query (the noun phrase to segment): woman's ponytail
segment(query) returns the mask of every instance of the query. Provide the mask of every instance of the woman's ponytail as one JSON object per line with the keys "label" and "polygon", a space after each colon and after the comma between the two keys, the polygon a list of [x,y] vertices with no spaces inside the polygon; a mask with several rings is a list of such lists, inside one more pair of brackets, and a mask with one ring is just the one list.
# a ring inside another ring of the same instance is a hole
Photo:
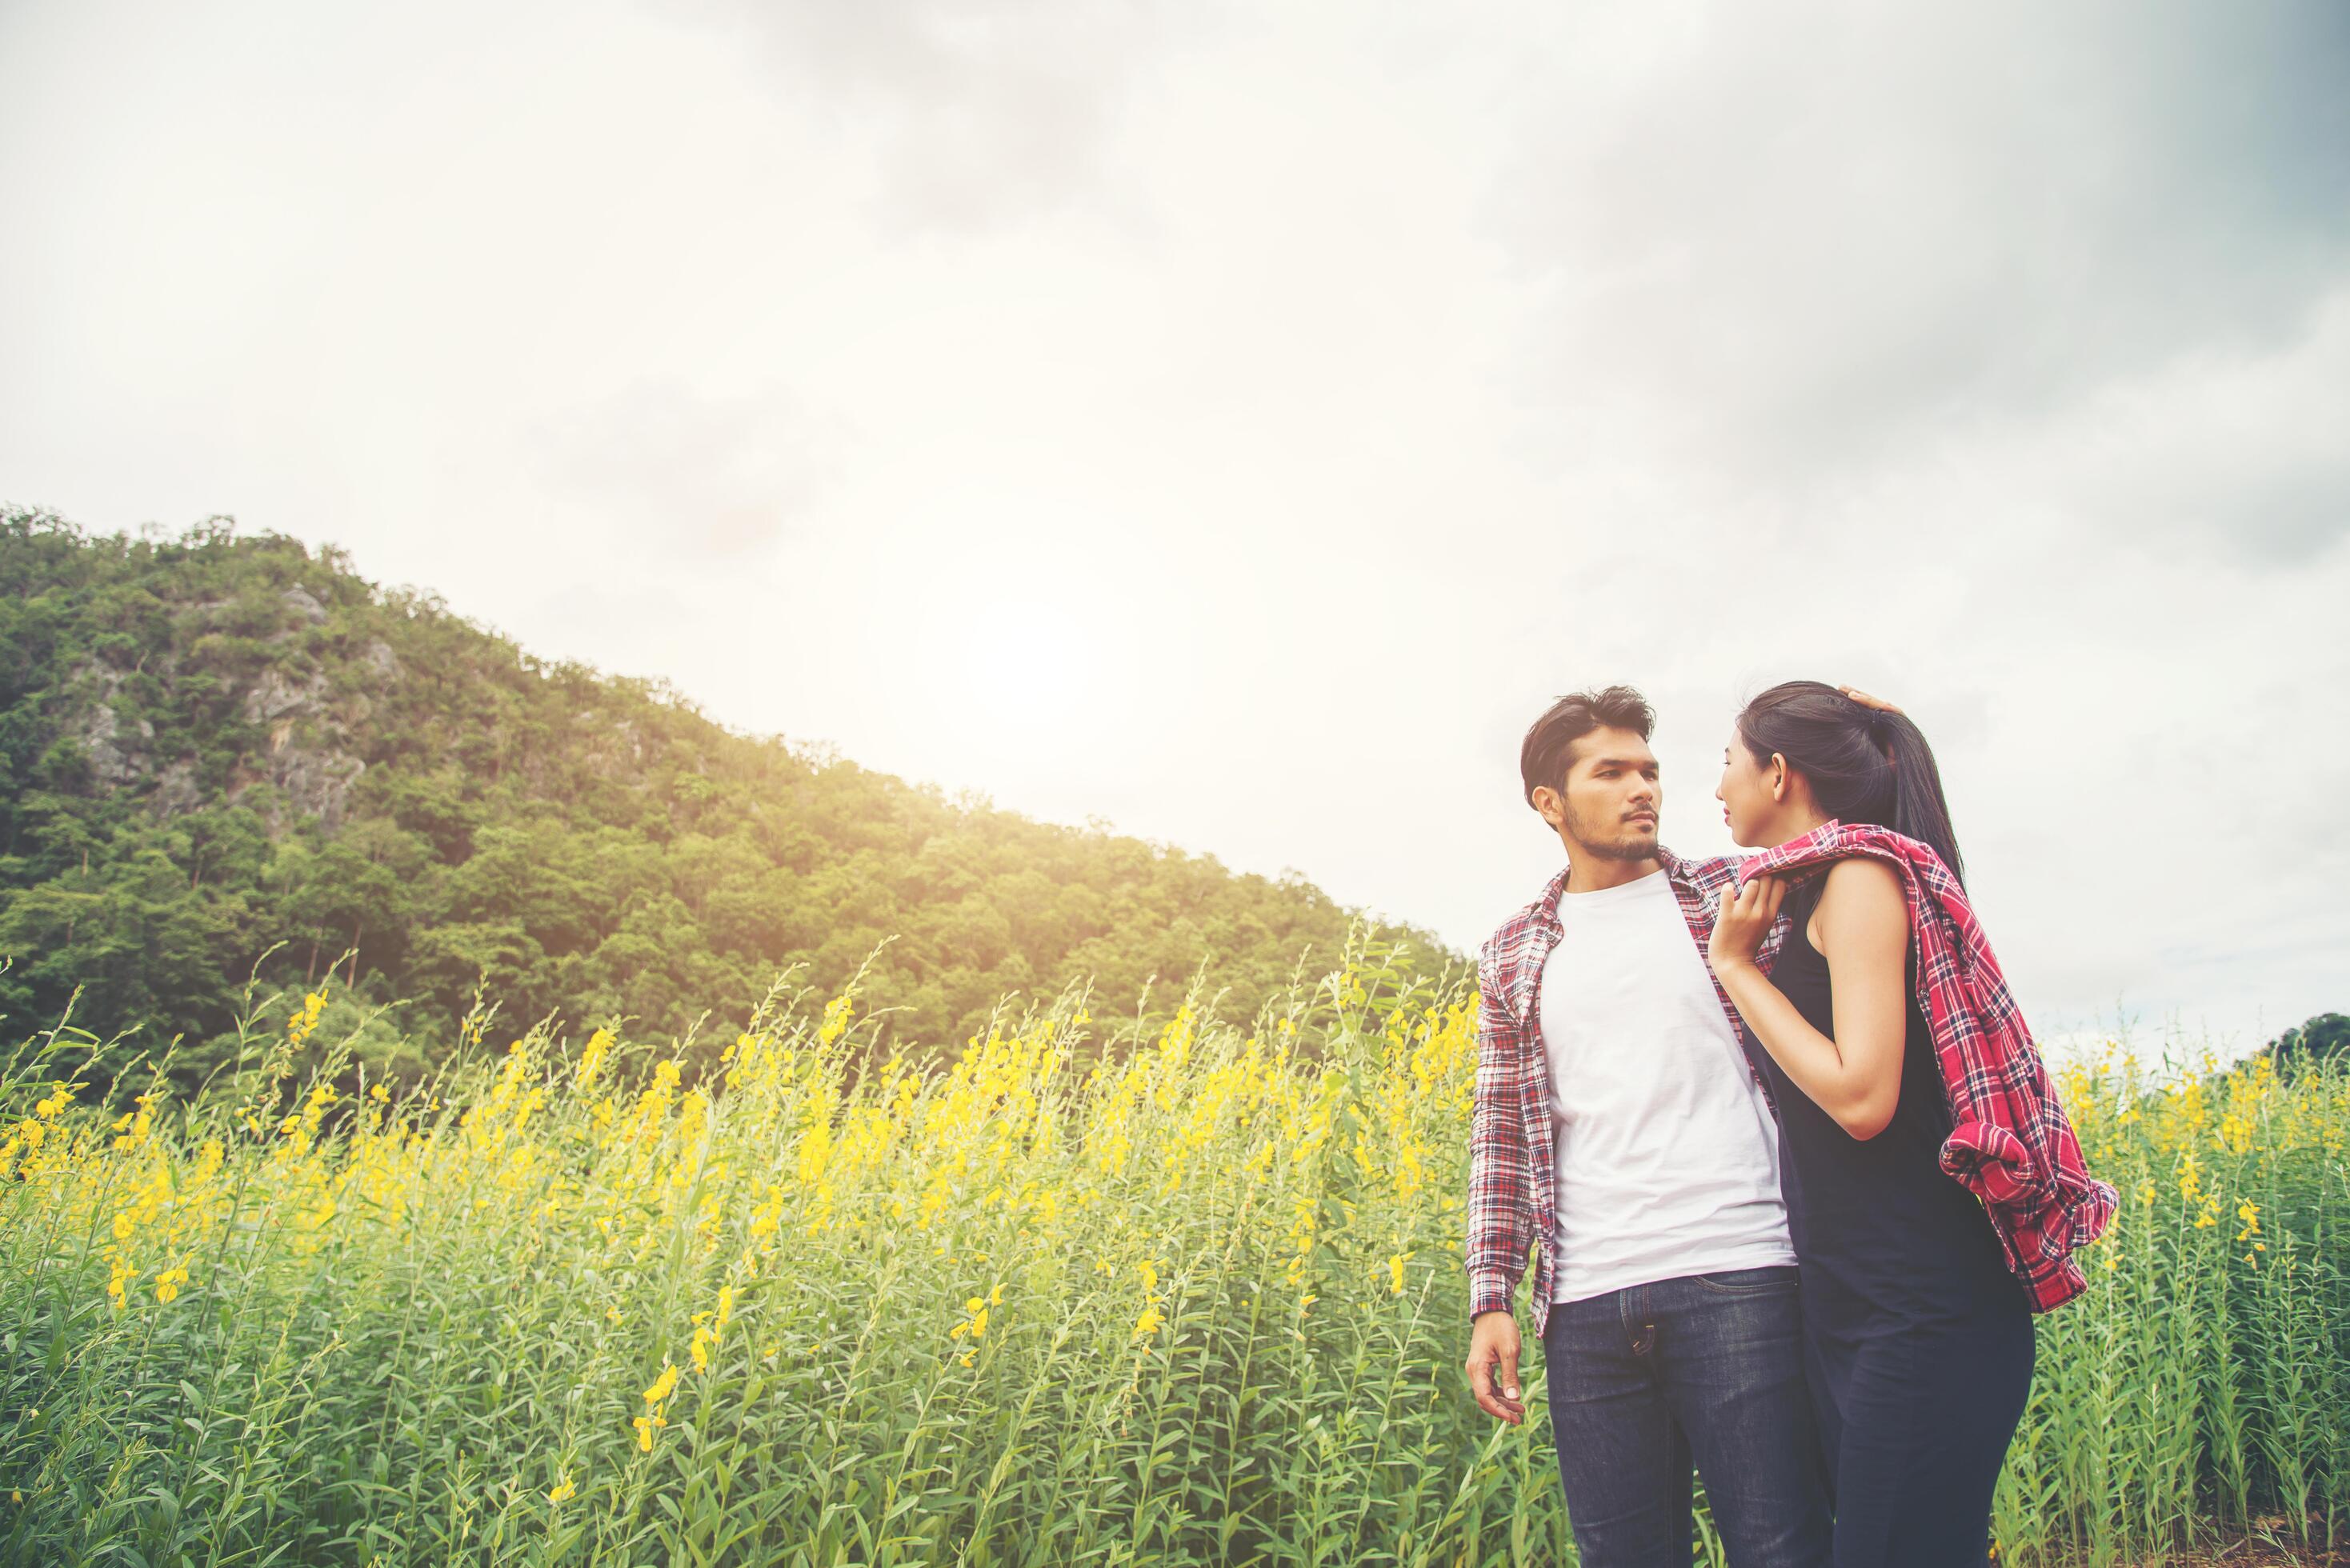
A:
{"label": "woman's ponytail", "polygon": [[1894,776],[1893,830],[1931,846],[1953,876],[1963,885],[1963,867],[1936,760],[1921,731],[1907,716],[1874,710],[1874,729],[1886,741]]}

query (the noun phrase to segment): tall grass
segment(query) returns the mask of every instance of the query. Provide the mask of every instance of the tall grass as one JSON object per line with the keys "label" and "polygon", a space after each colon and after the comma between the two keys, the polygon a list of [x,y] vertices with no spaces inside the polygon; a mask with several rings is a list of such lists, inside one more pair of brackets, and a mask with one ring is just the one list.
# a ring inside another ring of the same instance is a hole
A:
{"label": "tall grass", "polygon": [[[1571,1561],[1537,1375],[1524,1428],[1492,1424],[1466,1395],[1461,1194],[1474,1067],[1474,996],[1462,975],[1418,976],[1359,941],[1338,969],[1245,1023],[1215,1023],[1197,994],[1158,1031],[1097,1021],[1081,992],[1002,1022],[940,1064],[872,1060],[864,998],[773,992],[733,1040],[655,1044],[542,1025],[485,1050],[477,1010],[457,1065],[420,1086],[377,1085],[315,1038],[316,1001],[265,1002],[251,1027],[267,1059],[186,1104],[126,1083],[102,1106],[73,1086],[89,1041],[61,1029],[27,1041],[0,1085],[0,1550],[12,1561],[69,1563],[1489,1563]],[[2003,1554],[2018,1562],[2143,1553],[2229,1523],[2323,1532],[2350,1501],[2350,1289],[2343,1262],[2350,1079],[2337,1070],[2282,1083],[2260,1069],[2165,1089],[2120,1061],[2066,1084],[2093,1164],[2124,1189],[2125,1216],[2090,1259],[2091,1294],[2042,1323],[2040,1376],[1998,1506]]]}
{"label": "tall grass", "polygon": [[2039,1323],[2039,1364],[2031,1402],[1996,1502],[1997,1534],[2018,1551],[2058,1551],[2100,1566],[2142,1550],[2193,1541],[2218,1524],[2303,1544],[2350,1538],[2350,1069],[2306,1067],[2282,1083],[2264,1056],[2221,1073],[2207,1054],[2189,1070],[2153,1075],[2118,1042],[2100,1063],[2064,1073],[2063,1088],[2093,1170],[2119,1188],[2123,1204],[2112,1231],[2087,1256],[2088,1293]]}

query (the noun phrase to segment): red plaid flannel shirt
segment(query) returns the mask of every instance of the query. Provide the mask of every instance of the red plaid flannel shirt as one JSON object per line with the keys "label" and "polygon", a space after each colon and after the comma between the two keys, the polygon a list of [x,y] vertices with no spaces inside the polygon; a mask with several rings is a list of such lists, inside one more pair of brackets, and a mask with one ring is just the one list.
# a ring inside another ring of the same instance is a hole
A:
{"label": "red plaid flannel shirt", "polygon": [[1837,859],[1862,854],[1892,865],[1903,881],[1918,952],[1917,997],[1930,1026],[1954,1126],[1940,1151],[1940,1167],[1982,1201],[2002,1244],[2009,1268],[2021,1279],[2034,1311],[2049,1312],[2086,1288],[2074,1254],[2101,1233],[2115,1213],[2118,1196],[2112,1186],[2089,1176],[2076,1138],[1987,939],[1959,883],[1929,846],[1881,827],[1831,821],[1802,837],[1735,864],[1739,880],[1773,874],[1798,882]]}
{"label": "red plaid flannel shirt", "polygon": [[[1470,1146],[1470,1170],[1465,1252],[1474,1314],[1510,1307],[1531,1245],[1536,1248],[1532,1305],[1534,1337],[1540,1339],[1551,1304],[1552,1282],[1557,1277],[1555,1170],[1547,1054],[1540,1033],[1539,983],[1545,959],[1565,932],[1556,917],[1556,901],[1570,871],[1562,869],[1536,898],[1503,925],[1480,949],[1478,1055]],[[1659,857],[1701,957],[1710,940],[1721,892],[1735,881],[1742,862],[1730,857],[1685,861],[1660,847]],[[1767,935],[1757,957],[1765,966],[1774,958],[1787,924],[1783,918]],[[1715,982],[1726,1017],[1752,1054],[1733,1006]]]}

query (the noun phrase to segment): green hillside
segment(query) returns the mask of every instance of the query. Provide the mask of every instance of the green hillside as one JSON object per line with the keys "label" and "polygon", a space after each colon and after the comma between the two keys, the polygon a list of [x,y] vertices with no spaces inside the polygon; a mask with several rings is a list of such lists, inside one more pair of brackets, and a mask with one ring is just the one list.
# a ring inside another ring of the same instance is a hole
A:
{"label": "green hillside", "polygon": [[[192,1075],[217,1057],[257,957],[265,983],[329,985],[335,1006],[404,1002],[383,1038],[450,1039],[480,985],[515,1023],[557,1010],[568,1020],[634,1017],[638,1033],[684,1032],[702,1007],[736,998],[746,1013],[781,966],[804,961],[810,984],[837,987],[888,937],[867,989],[900,1040],[960,1043],[1005,992],[1036,993],[1089,976],[1106,1011],[1130,1011],[1154,974],[1166,1005],[1205,958],[1227,1013],[1244,1014],[1290,978],[1303,950],[1335,955],[1353,916],[1303,879],[1234,875],[1211,857],[1035,821],[864,769],[817,748],[728,732],[667,687],[537,659],[421,593],[368,583],[338,551],[209,523],[175,536],[89,536],[47,512],[0,510],[0,1005],[20,1029],[54,1021],[80,986],[74,1022],[133,1051],[183,1036],[182,1064]],[[1420,932],[1389,933],[1441,951]]]}

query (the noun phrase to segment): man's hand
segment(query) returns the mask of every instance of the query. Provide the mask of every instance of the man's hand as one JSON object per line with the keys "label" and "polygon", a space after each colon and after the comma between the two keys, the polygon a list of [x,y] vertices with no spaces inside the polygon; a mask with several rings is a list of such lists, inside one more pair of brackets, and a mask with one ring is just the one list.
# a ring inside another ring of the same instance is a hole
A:
{"label": "man's hand", "polygon": [[[1512,1314],[1504,1310],[1488,1310],[1474,1320],[1467,1369],[1471,1386],[1479,1406],[1492,1416],[1513,1424],[1523,1424],[1525,1413],[1519,1388],[1520,1333]],[[1501,1371],[1497,1387],[1493,1366],[1498,1360]]]}
{"label": "man's hand", "polygon": [[1725,887],[1709,944],[1709,959],[1718,975],[1728,966],[1751,964],[1779,912],[1786,884],[1776,877],[1764,876],[1751,878],[1734,893]]}
{"label": "man's hand", "polygon": [[1860,705],[1900,716],[1904,711],[1889,701],[1849,686],[1839,686],[1838,691],[1848,699]]}

